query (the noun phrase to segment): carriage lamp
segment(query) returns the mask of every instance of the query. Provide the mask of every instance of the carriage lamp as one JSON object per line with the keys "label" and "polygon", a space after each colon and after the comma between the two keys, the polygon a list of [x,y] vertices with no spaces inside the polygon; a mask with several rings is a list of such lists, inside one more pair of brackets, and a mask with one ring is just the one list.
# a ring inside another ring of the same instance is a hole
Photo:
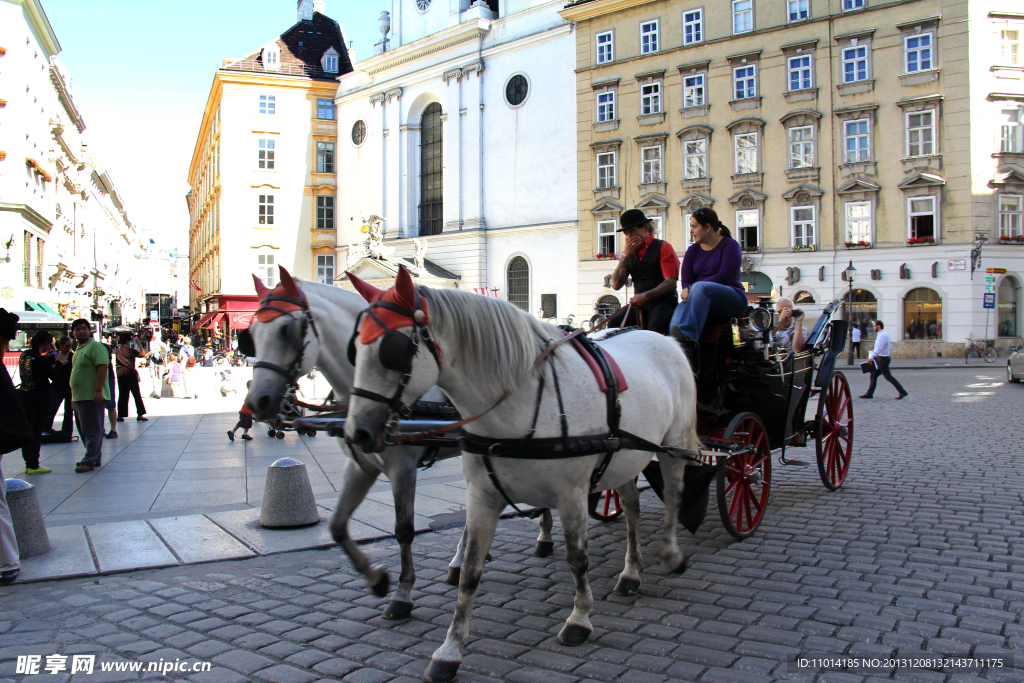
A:
{"label": "carriage lamp", "polygon": [[848,312],[849,330],[850,340],[848,344],[848,355],[847,366],[854,366],[854,351],[852,341],[853,313],[853,293],[852,286],[855,278],[856,270],[852,263],[851,259],[848,266],[844,271],[844,276],[848,283],[849,289]]}

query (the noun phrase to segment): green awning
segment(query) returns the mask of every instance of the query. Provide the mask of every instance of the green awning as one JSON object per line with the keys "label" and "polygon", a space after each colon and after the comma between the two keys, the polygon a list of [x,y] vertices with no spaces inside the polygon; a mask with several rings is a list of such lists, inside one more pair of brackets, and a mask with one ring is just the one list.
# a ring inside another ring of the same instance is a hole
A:
{"label": "green awning", "polygon": [[35,302],[31,301],[25,301],[25,304],[30,308],[27,310],[33,310],[41,312],[46,312],[40,305]]}
{"label": "green awning", "polygon": [[41,302],[36,305],[43,307],[42,308],[44,311],[54,315],[61,315],[57,311],[52,308],[46,303]]}

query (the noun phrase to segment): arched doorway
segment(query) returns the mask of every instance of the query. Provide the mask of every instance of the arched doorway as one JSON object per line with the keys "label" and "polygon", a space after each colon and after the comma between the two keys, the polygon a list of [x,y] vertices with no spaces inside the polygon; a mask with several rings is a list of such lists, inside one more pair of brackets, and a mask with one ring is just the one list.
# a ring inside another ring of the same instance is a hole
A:
{"label": "arched doorway", "polygon": [[877,299],[872,292],[861,289],[854,289],[851,316],[851,324],[861,330],[862,341],[873,340],[875,336],[873,322],[878,316]]}
{"label": "arched doorway", "polygon": [[619,298],[611,295],[605,295],[600,298],[595,306],[595,313],[609,318],[620,306]]}
{"label": "arched doorway", "polygon": [[942,297],[932,289],[923,287],[910,290],[904,299],[904,333],[903,338],[909,340],[937,340],[942,338]]}
{"label": "arched doorway", "polygon": [[442,234],[443,226],[443,131],[441,117],[442,112],[441,105],[435,102],[426,107],[421,118],[421,152],[419,222],[419,236]]}
{"label": "arched doorway", "polygon": [[773,285],[771,279],[763,273],[756,271],[746,272],[741,274],[740,279],[746,290],[748,300],[754,301],[761,296],[768,296],[772,293]]}
{"label": "arched doorway", "polygon": [[1018,312],[1018,302],[1020,291],[1020,285],[1014,277],[1008,275],[1000,284],[998,294],[998,337],[1019,337]]}
{"label": "arched doorway", "polygon": [[509,263],[507,270],[507,301],[524,311],[529,312],[530,297],[529,284],[529,266],[525,258],[516,255]]}

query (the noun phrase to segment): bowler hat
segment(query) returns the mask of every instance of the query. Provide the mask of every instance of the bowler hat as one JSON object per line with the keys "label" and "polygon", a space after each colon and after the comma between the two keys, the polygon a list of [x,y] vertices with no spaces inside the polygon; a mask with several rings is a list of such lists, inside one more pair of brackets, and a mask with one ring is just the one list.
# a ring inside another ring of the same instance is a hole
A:
{"label": "bowler hat", "polygon": [[616,232],[622,232],[649,223],[649,219],[645,215],[642,210],[634,208],[623,212],[619,219],[620,229]]}

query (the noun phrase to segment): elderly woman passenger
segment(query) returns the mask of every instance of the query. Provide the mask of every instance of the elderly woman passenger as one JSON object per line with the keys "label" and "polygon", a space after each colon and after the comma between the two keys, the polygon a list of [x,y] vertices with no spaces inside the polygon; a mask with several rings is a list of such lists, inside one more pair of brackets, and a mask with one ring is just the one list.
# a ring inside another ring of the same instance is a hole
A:
{"label": "elderly woman passenger", "polygon": [[699,337],[707,319],[727,319],[741,315],[746,311],[748,304],[745,292],[740,282],[740,270],[742,254],[739,244],[732,238],[729,229],[721,223],[715,211],[701,207],[690,216],[690,231],[694,242],[685,253],[680,274],[681,298],[670,323],[670,333],[682,344],[695,368],[699,363]]}

